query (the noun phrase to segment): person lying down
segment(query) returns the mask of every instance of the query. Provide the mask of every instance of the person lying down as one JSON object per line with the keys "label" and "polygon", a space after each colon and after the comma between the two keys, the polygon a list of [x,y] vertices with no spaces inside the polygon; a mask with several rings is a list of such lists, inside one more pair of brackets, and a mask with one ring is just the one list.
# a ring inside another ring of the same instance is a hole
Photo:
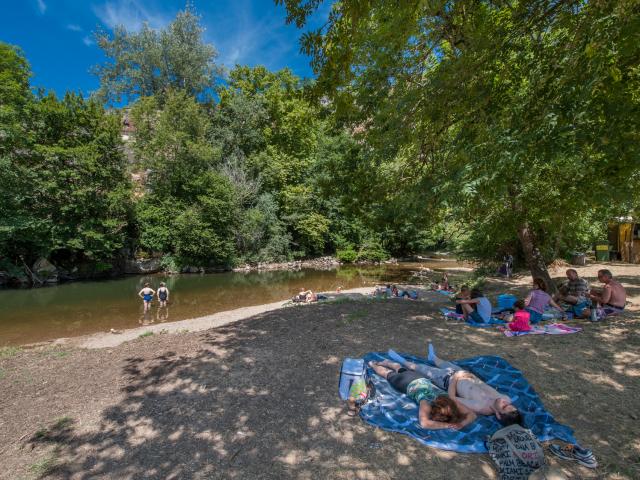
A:
{"label": "person lying down", "polygon": [[[376,373],[386,379],[397,390],[405,394],[419,405],[419,423],[424,429],[462,428],[475,420],[478,415],[494,415],[503,426],[523,423],[521,415],[508,396],[500,393],[474,375],[455,364],[441,359],[436,356],[433,346],[429,343],[428,360],[433,366],[416,364],[408,361],[393,350],[389,350],[388,355],[396,361],[369,362]],[[446,415],[439,417],[439,408],[434,409],[438,418],[434,418],[432,412],[435,400],[444,396],[446,402],[439,400],[447,406]],[[433,384],[448,393],[437,397],[433,389]],[[422,392],[421,388],[426,392],[421,396],[415,392]]]}
{"label": "person lying down", "polygon": [[431,381],[416,370],[417,365],[405,361],[404,366],[398,363],[387,360],[379,362],[370,362],[369,366],[379,375],[387,380],[392,387],[398,391],[405,394],[419,406],[418,415],[419,424],[422,428],[432,430],[449,428],[454,429],[460,429],[474,421],[476,416],[472,411],[462,404],[453,400],[446,394],[437,394]]}

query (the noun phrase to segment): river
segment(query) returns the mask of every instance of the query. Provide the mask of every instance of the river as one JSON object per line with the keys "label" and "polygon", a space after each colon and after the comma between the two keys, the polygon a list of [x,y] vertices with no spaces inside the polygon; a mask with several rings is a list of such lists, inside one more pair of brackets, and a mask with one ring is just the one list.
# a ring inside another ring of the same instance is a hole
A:
{"label": "river", "polygon": [[[243,307],[270,303],[290,298],[302,288],[318,291],[335,291],[339,285],[343,289],[373,286],[379,283],[399,283],[411,281],[411,272],[427,267],[437,271],[464,266],[452,260],[405,263],[376,266],[343,266],[333,270],[274,271],[241,273],[234,272],[207,274],[130,276],[113,280],[69,283],[45,288],[0,291],[0,346],[20,345],[99,332],[107,332],[111,329],[119,330],[154,323],[177,321]],[[150,313],[143,315],[142,302],[136,294],[147,281],[155,290],[163,280],[171,292],[169,306],[160,309],[155,299]],[[463,274],[452,273],[453,280]],[[437,273],[432,278],[440,278]]]}

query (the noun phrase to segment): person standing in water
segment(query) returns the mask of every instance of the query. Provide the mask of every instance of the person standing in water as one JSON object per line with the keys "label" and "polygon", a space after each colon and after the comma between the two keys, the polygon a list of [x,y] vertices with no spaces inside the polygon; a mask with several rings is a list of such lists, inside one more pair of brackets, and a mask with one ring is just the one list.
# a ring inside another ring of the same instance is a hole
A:
{"label": "person standing in water", "polygon": [[150,288],[150,283],[145,283],[143,287],[138,294],[143,300],[144,313],[146,314],[149,311],[154,294],[155,296],[155,291]]}
{"label": "person standing in water", "polygon": [[166,307],[169,300],[169,291],[164,282],[161,282],[159,287],[157,291],[158,298],[160,307]]}

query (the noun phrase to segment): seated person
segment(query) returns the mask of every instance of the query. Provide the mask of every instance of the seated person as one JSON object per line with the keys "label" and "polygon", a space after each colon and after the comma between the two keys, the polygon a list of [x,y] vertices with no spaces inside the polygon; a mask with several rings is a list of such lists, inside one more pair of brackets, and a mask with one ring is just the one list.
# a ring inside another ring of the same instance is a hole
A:
{"label": "seated person", "polygon": [[405,366],[414,370],[433,382],[433,384],[448,392],[450,398],[454,400],[458,405],[462,405],[476,414],[485,415],[495,415],[504,427],[516,423],[522,425],[522,416],[509,397],[500,393],[474,375],[455,364],[441,359],[436,356],[433,346],[429,343],[428,350],[428,361],[436,366],[420,365],[405,362]]}
{"label": "seated person", "polygon": [[589,285],[587,281],[579,277],[577,271],[574,269],[567,269],[566,274],[568,281],[565,287],[561,287],[558,293],[553,298],[558,302],[564,302],[572,306],[571,311],[577,316],[581,316],[583,311],[588,305]]}
{"label": "seated person", "polygon": [[564,316],[565,312],[551,297],[547,292],[547,286],[545,281],[541,278],[534,278],[533,282],[534,288],[527,296],[524,302],[527,310],[530,314],[530,321],[532,324],[536,324],[543,320],[543,315],[546,307],[550,305],[561,312]]}
{"label": "seated person", "polygon": [[512,331],[531,331],[530,320],[530,316],[529,311],[525,310],[525,306],[524,301],[519,299],[513,305],[514,309],[514,313],[511,321],[507,324],[508,328]]}
{"label": "seated person", "polygon": [[[606,269],[602,269],[598,271],[598,280],[605,285],[601,291],[592,290],[589,295],[592,303],[601,305],[604,311],[604,315],[606,316],[622,312],[626,304],[626,292],[624,288],[620,283],[613,279],[612,273]],[[583,310],[582,316],[588,318],[591,314],[591,309],[587,309]]]}
{"label": "seated person", "polygon": [[464,299],[456,300],[456,304],[461,306],[466,320],[471,320],[477,323],[488,323],[490,320],[492,311],[492,307],[490,302],[479,289],[475,288],[471,290],[469,299]]}
{"label": "seated person", "polygon": [[443,272],[443,276],[441,284],[441,289],[444,290],[449,291],[450,289],[449,281],[448,278],[448,274],[445,272],[444,274]]}
{"label": "seated person", "polygon": [[447,428],[458,429],[462,428],[475,420],[476,416],[472,411],[462,404],[459,404],[444,394],[438,395],[434,390],[432,382],[415,370],[415,364],[407,362],[405,368],[401,364],[385,360],[381,362],[370,362],[369,365],[377,374],[386,379],[393,388],[407,396],[419,405],[418,417],[420,426],[425,429],[443,429]]}
{"label": "seated person", "polygon": [[[463,285],[460,290],[460,291],[455,298],[456,302],[458,300],[467,300],[471,298],[470,295],[470,290],[468,286],[467,285]],[[456,303],[456,313],[461,315],[465,313],[464,312],[461,304]]]}
{"label": "seated person", "polygon": [[393,297],[398,297],[400,296],[400,292],[397,287],[396,285],[392,285],[391,292]]}

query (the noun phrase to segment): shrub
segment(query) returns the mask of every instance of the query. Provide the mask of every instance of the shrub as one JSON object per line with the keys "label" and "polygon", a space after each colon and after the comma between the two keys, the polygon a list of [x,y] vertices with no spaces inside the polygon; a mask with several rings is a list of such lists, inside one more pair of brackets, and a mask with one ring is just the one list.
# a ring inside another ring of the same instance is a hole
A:
{"label": "shrub", "polygon": [[336,251],[336,255],[337,259],[341,262],[348,263],[352,263],[358,259],[358,253],[351,247],[345,249]]}

